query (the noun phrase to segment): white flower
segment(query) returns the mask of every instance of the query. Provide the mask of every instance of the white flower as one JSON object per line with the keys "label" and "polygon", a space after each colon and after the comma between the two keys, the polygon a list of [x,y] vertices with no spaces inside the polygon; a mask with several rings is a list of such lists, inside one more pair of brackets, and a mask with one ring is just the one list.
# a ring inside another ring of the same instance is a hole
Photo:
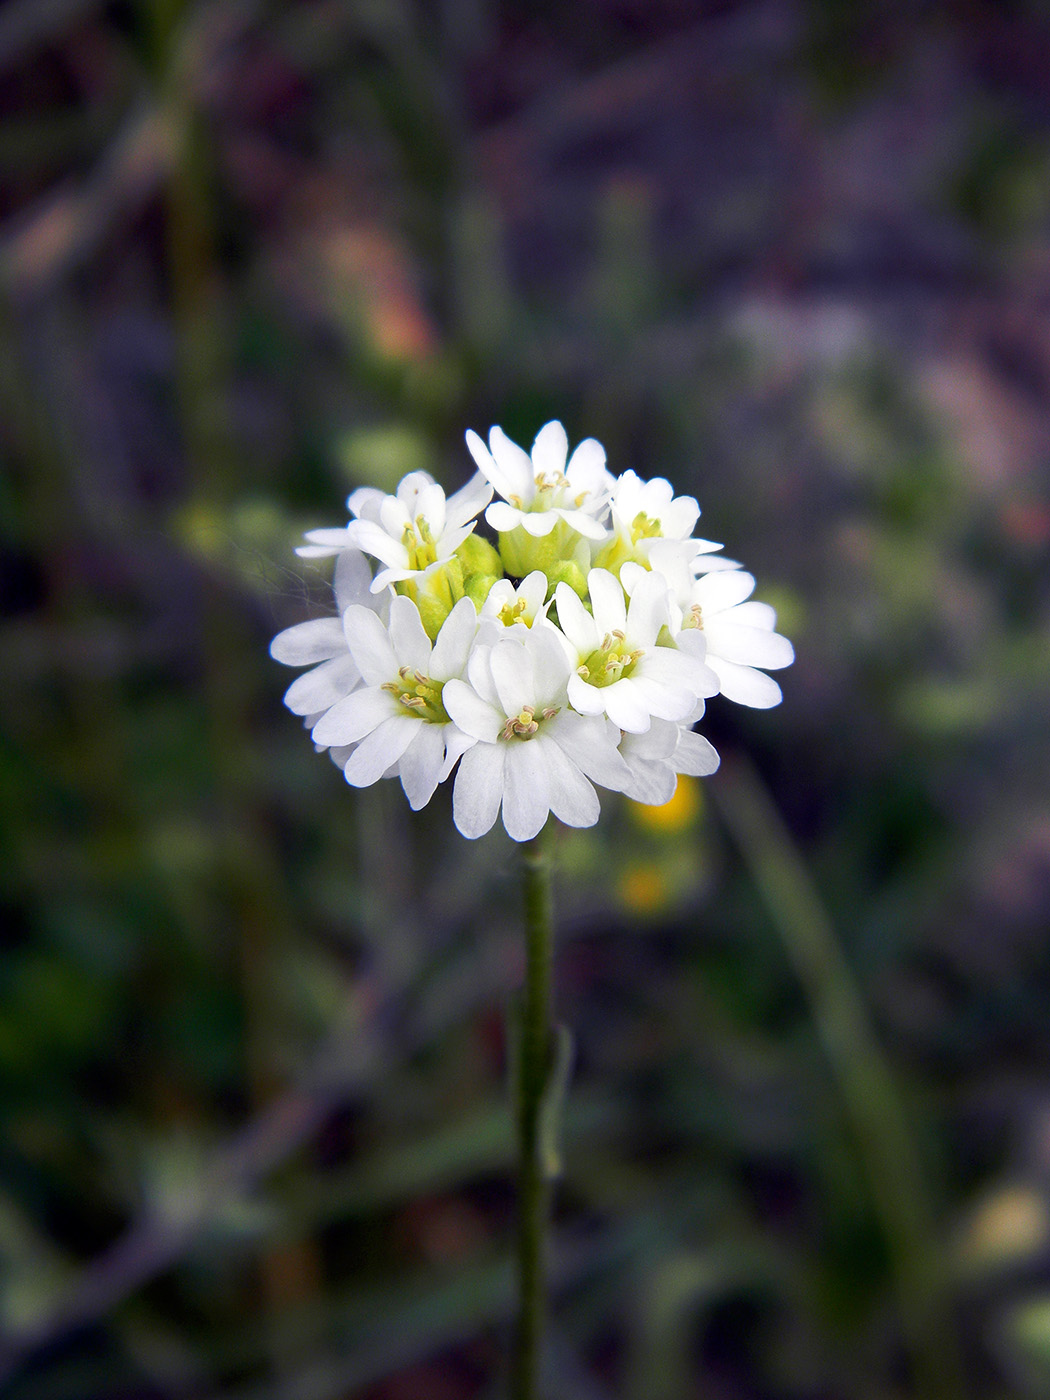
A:
{"label": "white flower", "polygon": [[343,616],[349,645],[364,684],[328,709],[312,732],[316,743],[340,747],[354,744],[343,771],[353,786],[369,786],[384,775],[398,773],[411,806],[417,810],[429,801],[439,781],[447,777],[460,754],[475,741],[453,725],[442,700],[446,684],[464,672],[477,629],[476,610],[468,598],[454,606],[432,645],[424,629],[415,602],[397,595],[391,600],[389,626],[384,626],[375,613],[359,605],[351,605]]}
{"label": "white flower", "polygon": [[568,697],[574,708],[584,714],[606,713],[620,729],[635,733],[647,732],[653,717],[676,721],[686,718],[699,698],[716,692],[717,682],[697,655],[657,643],[660,633],[670,620],[667,583],[662,576],[642,570],[628,608],[622,586],[612,574],[602,569],[592,569],[587,576],[593,616],[569,586],[559,583],[555,595],[559,623],[571,650],[573,672],[568,684]]}
{"label": "white flower", "polygon": [[351,604],[362,604],[384,616],[389,599],[370,594],[371,571],[363,555],[358,550],[346,549],[340,554],[335,567],[333,586],[338,616],[314,619],[294,625],[278,634],[271,643],[270,654],[282,664],[296,666],[311,665],[312,669],[297,679],[284,695],[285,704],[295,713],[305,717],[317,717],[356,688],[361,679],[361,673],[349,650],[343,614]]}
{"label": "white flower", "polygon": [[492,827],[502,807],[503,824],[514,841],[529,840],[540,831],[550,812],[570,826],[583,827],[595,824],[601,808],[592,781],[618,791],[630,775],[616,747],[619,733],[604,717],[579,715],[567,708],[568,659],[553,629],[535,627],[489,646],[479,646],[470,658],[466,682],[451,679],[444,689],[444,705],[458,727],[477,741],[461,758],[452,799],[455,825],[468,838],[480,837]]}
{"label": "white flower", "polygon": [[475,527],[474,517],[492,497],[492,487],[478,474],[465,487],[446,500],[442,487],[425,472],[417,471],[404,476],[395,495],[385,495],[371,488],[362,488],[348,497],[348,506],[360,516],[342,529],[324,529],[308,532],[306,537],[311,543],[296,552],[311,557],[335,552],[348,546],[364,550],[384,564],[370,586],[377,593],[389,584],[411,578],[425,577],[447,563]]}
{"label": "white flower", "polygon": [[[516,588],[510,579],[499,579],[491,588],[481,608],[480,618],[483,623],[490,621],[495,622],[506,628],[530,628],[546,618],[549,603],[545,601],[548,588],[548,578],[541,570],[533,570]],[[498,634],[492,640],[499,640]]]}
{"label": "white flower", "polygon": [[[703,658],[718,678],[720,692],[732,701],[756,708],[769,708],[779,703],[783,695],[777,682],[763,672],[767,669],[780,669],[791,664],[795,655],[790,641],[775,632],[776,615],[772,606],[748,600],[755,586],[754,576],[742,570],[715,572],[694,579],[688,570],[671,571],[668,580],[674,602],[673,632],[679,646]],[[620,575],[627,590],[640,586],[647,576],[636,565],[626,564]]]}
{"label": "white flower", "polygon": [[489,506],[485,518],[495,531],[508,532],[520,526],[531,536],[538,538],[549,535],[561,521],[588,539],[601,540],[607,534],[598,517],[605,515],[611,478],[605,469],[605,450],[594,438],[580,442],[566,465],[568,442],[562,423],[554,421],[544,425],[535,439],[531,456],[509,439],[498,426],[491,429],[488,449],[476,433],[468,429],[466,443],[479,469],[503,499]]}

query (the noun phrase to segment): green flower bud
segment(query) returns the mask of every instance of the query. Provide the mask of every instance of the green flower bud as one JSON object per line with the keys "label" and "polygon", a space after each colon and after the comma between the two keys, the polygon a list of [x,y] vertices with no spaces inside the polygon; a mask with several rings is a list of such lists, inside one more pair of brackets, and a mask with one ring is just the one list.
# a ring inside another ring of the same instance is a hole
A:
{"label": "green flower bud", "polygon": [[456,558],[461,562],[464,575],[468,580],[471,575],[485,575],[497,578],[502,576],[503,570],[498,552],[488,541],[473,532],[463,542],[455,552]]}
{"label": "green flower bud", "polygon": [[478,573],[472,574],[467,578],[465,585],[465,594],[474,602],[476,609],[480,612],[482,606],[487,598],[492,587],[503,576],[502,569],[499,575]]}
{"label": "green flower bud", "polygon": [[417,605],[424,628],[431,640],[435,641],[442,625],[454,606],[465,595],[463,566],[457,558],[453,556],[445,565],[429,574],[421,581],[414,578],[402,580],[395,584],[395,591],[412,599]]}
{"label": "green flower bud", "polygon": [[586,576],[577,563],[573,561],[562,561],[547,572],[551,593],[559,582],[565,582],[584,602],[588,602],[588,586]]}
{"label": "green flower bud", "polygon": [[554,569],[574,558],[577,548],[582,543],[582,535],[560,520],[550,533],[539,538],[529,535],[522,526],[499,534],[500,553],[506,573],[512,577],[521,579],[537,569],[552,577]]}

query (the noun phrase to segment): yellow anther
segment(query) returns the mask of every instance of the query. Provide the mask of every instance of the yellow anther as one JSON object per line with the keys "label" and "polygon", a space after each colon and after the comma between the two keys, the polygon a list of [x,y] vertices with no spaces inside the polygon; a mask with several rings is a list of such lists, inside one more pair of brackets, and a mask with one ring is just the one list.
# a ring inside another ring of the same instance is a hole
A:
{"label": "yellow anther", "polygon": [[585,681],[588,680],[590,674],[589,669],[585,664],[578,665],[577,672],[578,676]]}

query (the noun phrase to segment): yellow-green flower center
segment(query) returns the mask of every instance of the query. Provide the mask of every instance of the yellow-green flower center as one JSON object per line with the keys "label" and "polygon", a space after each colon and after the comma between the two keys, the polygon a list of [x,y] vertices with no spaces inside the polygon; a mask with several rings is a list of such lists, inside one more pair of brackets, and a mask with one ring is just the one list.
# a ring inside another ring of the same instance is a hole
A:
{"label": "yellow-green flower center", "polygon": [[441,700],[444,683],[433,680],[414,668],[405,666],[399,669],[400,681],[387,682],[382,688],[392,693],[403,707],[417,717],[431,723],[446,723],[451,722]]}
{"label": "yellow-green flower center", "polygon": [[636,663],[644,653],[641,649],[630,649],[626,642],[624,633],[618,629],[606,634],[600,646],[589,654],[577,668],[577,674],[587,683],[598,688],[602,688],[630,675]]}
{"label": "yellow-green flower center", "polygon": [[414,570],[422,570],[437,561],[437,546],[425,516],[417,516],[414,521],[407,522],[402,532],[402,543],[408,554],[408,567]]}
{"label": "yellow-green flower center", "polygon": [[[529,740],[539,731],[539,722],[535,716],[535,706],[525,705],[518,714],[508,719],[500,735],[501,740],[506,741],[516,739]],[[558,706],[547,706],[540,712],[540,720],[552,719],[558,712]]]}
{"label": "yellow-green flower center", "polygon": [[661,529],[661,522],[648,517],[644,512],[639,512],[632,522],[630,529],[632,542],[637,543],[640,539],[659,537]]}
{"label": "yellow-green flower center", "polygon": [[527,603],[522,597],[503,605],[498,614],[499,620],[506,626],[511,626],[521,621],[527,626],[531,626],[530,620],[526,617]]}
{"label": "yellow-green flower center", "polygon": [[512,494],[508,498],[510,504],[520,511],[539,512],[562,507],[579,509],[585,500],[587,492],[579,492],[572,502],[571,507],[567,507],[564,498],[570,484],[566,475],[561,472],[541,473],[534,476],[535,492],[534,496],[527,508],[521,497]]}

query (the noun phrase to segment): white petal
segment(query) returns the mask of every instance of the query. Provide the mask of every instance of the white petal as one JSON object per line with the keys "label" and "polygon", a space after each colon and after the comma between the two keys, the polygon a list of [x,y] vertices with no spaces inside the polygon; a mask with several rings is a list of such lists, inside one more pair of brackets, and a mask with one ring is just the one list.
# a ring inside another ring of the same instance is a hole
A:
{"label": "white petal", "polygon": [[536,626],[523,632],[521,639],[532,660],[535,689],[535,703],[540,709],[549,706],[561,707],[566,701],[566,686],[574,660],[571,645],[560,631],[553,624]]}
{"label": "white petal", "polygon": [[522,512],[501,500],[492,503],[485,512],[485,520],[496,532],[508,532],[520,525],[523,518]]}
{"label": "white petal", "polygon": [[[554,740],[544,743],[543,753],[548,775],[550,808],[556,817],[567,825],[575,827],[587,827],[595,824],[600,814],[600,804],[595,789]],[[537,736],[534,744],[546,736]]]}
{"label": "white petal", "polygon": [[[648,651],[638,664],[635,675],[641,676],[667,688],[688,692],[694,697],[710,696],[717,693],[717,681],[705,663],[699,659],[696,653],[685,649],[657,646]],[[681,635],[688,638],[694,628]]]}
{"label": "white petal", "polygon": [[322,663],[293,682],[284,696],[284,702],[293,713],[306,716],[324,711],[351,693],[360,681],[360,672],[352,657],[345,654]]}
{"label": "white petal", "polygon": [[420,491],[414,517],[426,521],[435,539],[439,539],[445,533],[446,519],[446,500],[443,488],[439,484],[431,482]]}
{"label": "white petal", "polygon": [[633,675],[620,684],[631,687],[634,694],[645,707],[651,717],[677,722],[685,719],[692,709],[695,702],[695,696],[683,689],[670,689],[656,683],[643,676]]}
{"label": "white petal", "polygon": [[540,570],[535,570],[524,578],[516,591],[518,597],[526,602],[526,617],[533,619],[543,608],[549,584],[545,573]]}
{"label": "white petal", "polygon": [[561,518],[562,512],[553,510],[527,512],[523,513],[519,522],[524,530],[533,538],[543,538],[550,534],[557,526]]}
{"label": "white petal", "polygon": [[408,667],[419,670],[427,675],[433,646],[423,626],[417,605],[412,599],[400,595],[391,600],[389,634],[400,667]]}
{"label": "white petal", "polygon": [[757,708],[769,708],[781,702],[782,694],[779,685],[763,672],[718,658],[710,655],[707,662],[718,677],[721,694],[734,702]]}
{"label": "white petal", "polygon": [[510,496],[516,489],[511,479],[497,462],[477,433],[468,429],[465,436],[468,448],[479,470],[501,496]]}
{"label": "white petal", "polygon": [[466,597],[455,604],[439,631],[429,662],[429,675],[434,679],[442,681],[463,675],[477,628],[477,615],[473,602]]}
{"label": "white petal", "polygon": [[503,710],[508,717],[517,715],[526,704],[535,707],[537,703],[535,679],[531,657],[524,644],[517,640],[510,639],[497,643],[492,649],[490,656],[491,675]]}
{"label": "white petal", "polygon": [[283,664],[295,666],[311,665],[346,653],[346,644],[340,618],[324,617],[303,622],[287,628],[274,638],[270,647],[270,656]]}
{"label": "white petal", "polygon": [[588,575],[588,584],[593,610],[594,620],[599,636],[615,630],[626,631],[626,606],[623,588],[617,579],[606,569],[595,568]]}
{"label": "white petal", "polygon": [[[476,642],[468,660],[467,681],[478,697],[495,710],[499,709],[499,698],[491,674],[491,657],[492,645],[481,645]],[[501,631],[496,640],[504,640],[504,633]]]}
{"label": "white petal", "polygon": [[[408,566],[408,555],[405,545],[377,523],[359,519],[350,523],[346,529],[347,544],[361,550],[393,568],[403,568]],[[384,510],[397,504],[388,496],[384,502]]]}
{"label": "white petal", "polygon": [[604,690],[587,683],[577,673],[569,676],[567,691],[568,699],[574,710],[583,715],[598,715],[604,713],[606,706]]}
{"label": "white petal", "polygon": [[669,622],[668,602],[669,592],[666,582],[660,574],[649,572],[635,583],[628,609],[625,630],[631,644],[648,648],[654,645],[661,628]]}
{"label": "white petal", "polygon": [[563,474],[565,470],[568,445],[567,435],[562,424],[556,420],[546,424],[537,435],[532,448],[531,458],[534,471],[536,475],[543,473],[551,476]]}
{"label": "white petal", "polygon": [[555,589],[555,599],[560,627],[582,659],[598,646],[601,637],[594,619],[576,593],[565,582],[560,582]]}
{"label": "white petal", "polygon": [[529,840],[540,831],[550,812],[548,771],[544,756],[545,745],[540,735],[535,740],[511,742],[506,745],[504,765],[503,823],[510,837],[517,841]]}
{"label": "white petal", "polygon": [[638,758],[649,760],[670,758],[678,741],[680,728],[678,724],[659,719],[655,719],[649,731],[641,735],[624,734],[619,746],[620,751],[628,762]]}
{"label": "white petal", "polygon": [[704,736],[684,729],[681,734],[672,759],[673,766],[677,772],[694,776],[708,776],[718,768],[720,760],[718,753]]}
{"label": "white petal", "polygon": [[492,499],[493,487],[480,472],[474,475],[467,484],[447,499],[446,506],[446,524],[448,528],[458,527],[475,518],[479,513]]}
{"label": "white petal", "polygon": [[319,744],[333,746],[355,743],[390,718],[404,712],[392,694],[378,687],[365,687],[340,700],[324,713],[313,730],[314,741]]}
{"label": "white petal", "polygon": [[623,789],[626,796],[637,802],[649,805],[662,805],[673,796],[676,785],[676,774],[668,761],[637,759],[627,761],[630,771],[630,781]]}
{"label": "white petal", "polygon": [[709,657],[716,656],[742,665],[770,669],[777,669],[790,665],[794,659],[793,647],[787,639],[774,632],[737,624],[734,611],[714,617],[704,628],[707,637]]}
{"label": "white petal", "polygon": [[332,551],[345,549],[351,545],[348,536],[348,527],[337,528],[319,529],[309,531],[304,534],[304,538],[313,545],[325,548]]}
{"label": "white petal", "polygon": [[486,833],[494,823],[503,797],[504,783],[503,774],[504,744],[479,743],[462,755],[456,777],[453,796],[453,816],[456,827],[467,838],[474,839]]}
{"label": "white petal", "polygon": [[650,728],[652,712],[642,695],[629,679],[621,679],[604,689],[605,707],[608,716],[619,728],[629,732],[640,733]]}
{"label": "white petal", "polygon": [[562,519],[572,528],[587,538],[596,541],[605,539],[608,532],[605,527],[589,512],[579,509],[572,509],[558,508],[553,513]]}
{"label": "white petal", "polygon": [[[489,450],[504,476],[511,486],[508,496],[517,495],[526,507],[535,495],[534,473],[530,455],[508,438],[498,426],[494,426],[489,433]],[[499,491],[499,484],[493,483]]]}
{"label": "white petal", "polygon": [[418,732],[401,757],[398,770],[404,792],[413,810],[419,810],[428,803],[439,781],[445,756],[445,747],[443,732],[446,726],[429,723],[423,723],[417,726]]}
{"label": "white petal", "polygon": [[388,769],[397,764],[408,747],[416,737],[419,729],[426,722],[403,714],[390,717],[364,738],[347,760],[344,771],[347,782],[358,787],[369,786],[384,776]]}
{"label": "white petal", "polygon": [[583,491],[593,494],[604,486],[606,475],[605,469],[606,455],[604,447],[595,439],[589,438],[579,443],[572,454],[566,469],[566,474],[576,493]]}
{"label": "white petal", "polygon": [[738,569],[705,574],[696,584],[693,591],[693,599],[707,613],[716,613],[739,604],[750,595],[755,586],[755,579],[748,573]]}
{"label": "white petal", "polygon": [[587,717],[569,712],[564,712],[548,723],[546,731],[589,779],[611,790],[620,791],[629,777],[629,771],[617,748],[620,731],[602,716]]}
{"label": "white petal", "polygon": [[494,744],[503,726],[503,717],[489,704],[479,697],[471,687],[461,680],[452,679],[443,687],[442,702],[446,711],[457,727],[474,739]]}
{"label": "white petal", "polygon": [[372,579],[372,571],[364,554],[358,549],[346,549],[341,552],[337,560],[333,577],[333,589],[338,610],[341,614],[350,603],[359,603],[369,605],[368,601]]}
{"label": "white petal", "polygon": [[341,552],[345,545],[345,539],[343,545],[336,546],[314,545],[309,545],[297,547],[294,552],[299,557],[308,559],[319,558],[326,558]]}
{"label": "white petal", "polygon": [[343,624],[348,646],[367,684],[374,686],[381,685],[396,678],[399,664],[387,630],[373,611],[360,605],[352,605],[344,611]]}
{"label": "white petal", "polygon": [[735,607],[732,614],[732,620],[750,626],[769,631],[775,630],[776,624],[776,610],[768,604],[756,601],[749,601],[740,604]]}
{"label": "white petal", "polygon": [[474,737],[466,734],[453,725],[444,726],[445,748],[445,753],[439,777],[439,782],[444,782],[462,755],[478,742]]}
{"label": "white petal", "polygon": [[385,498],[385,493],[375,487],[361,487],[354,490],[347,498],[347,506],[353,516],[378,521],[382,502]]}

